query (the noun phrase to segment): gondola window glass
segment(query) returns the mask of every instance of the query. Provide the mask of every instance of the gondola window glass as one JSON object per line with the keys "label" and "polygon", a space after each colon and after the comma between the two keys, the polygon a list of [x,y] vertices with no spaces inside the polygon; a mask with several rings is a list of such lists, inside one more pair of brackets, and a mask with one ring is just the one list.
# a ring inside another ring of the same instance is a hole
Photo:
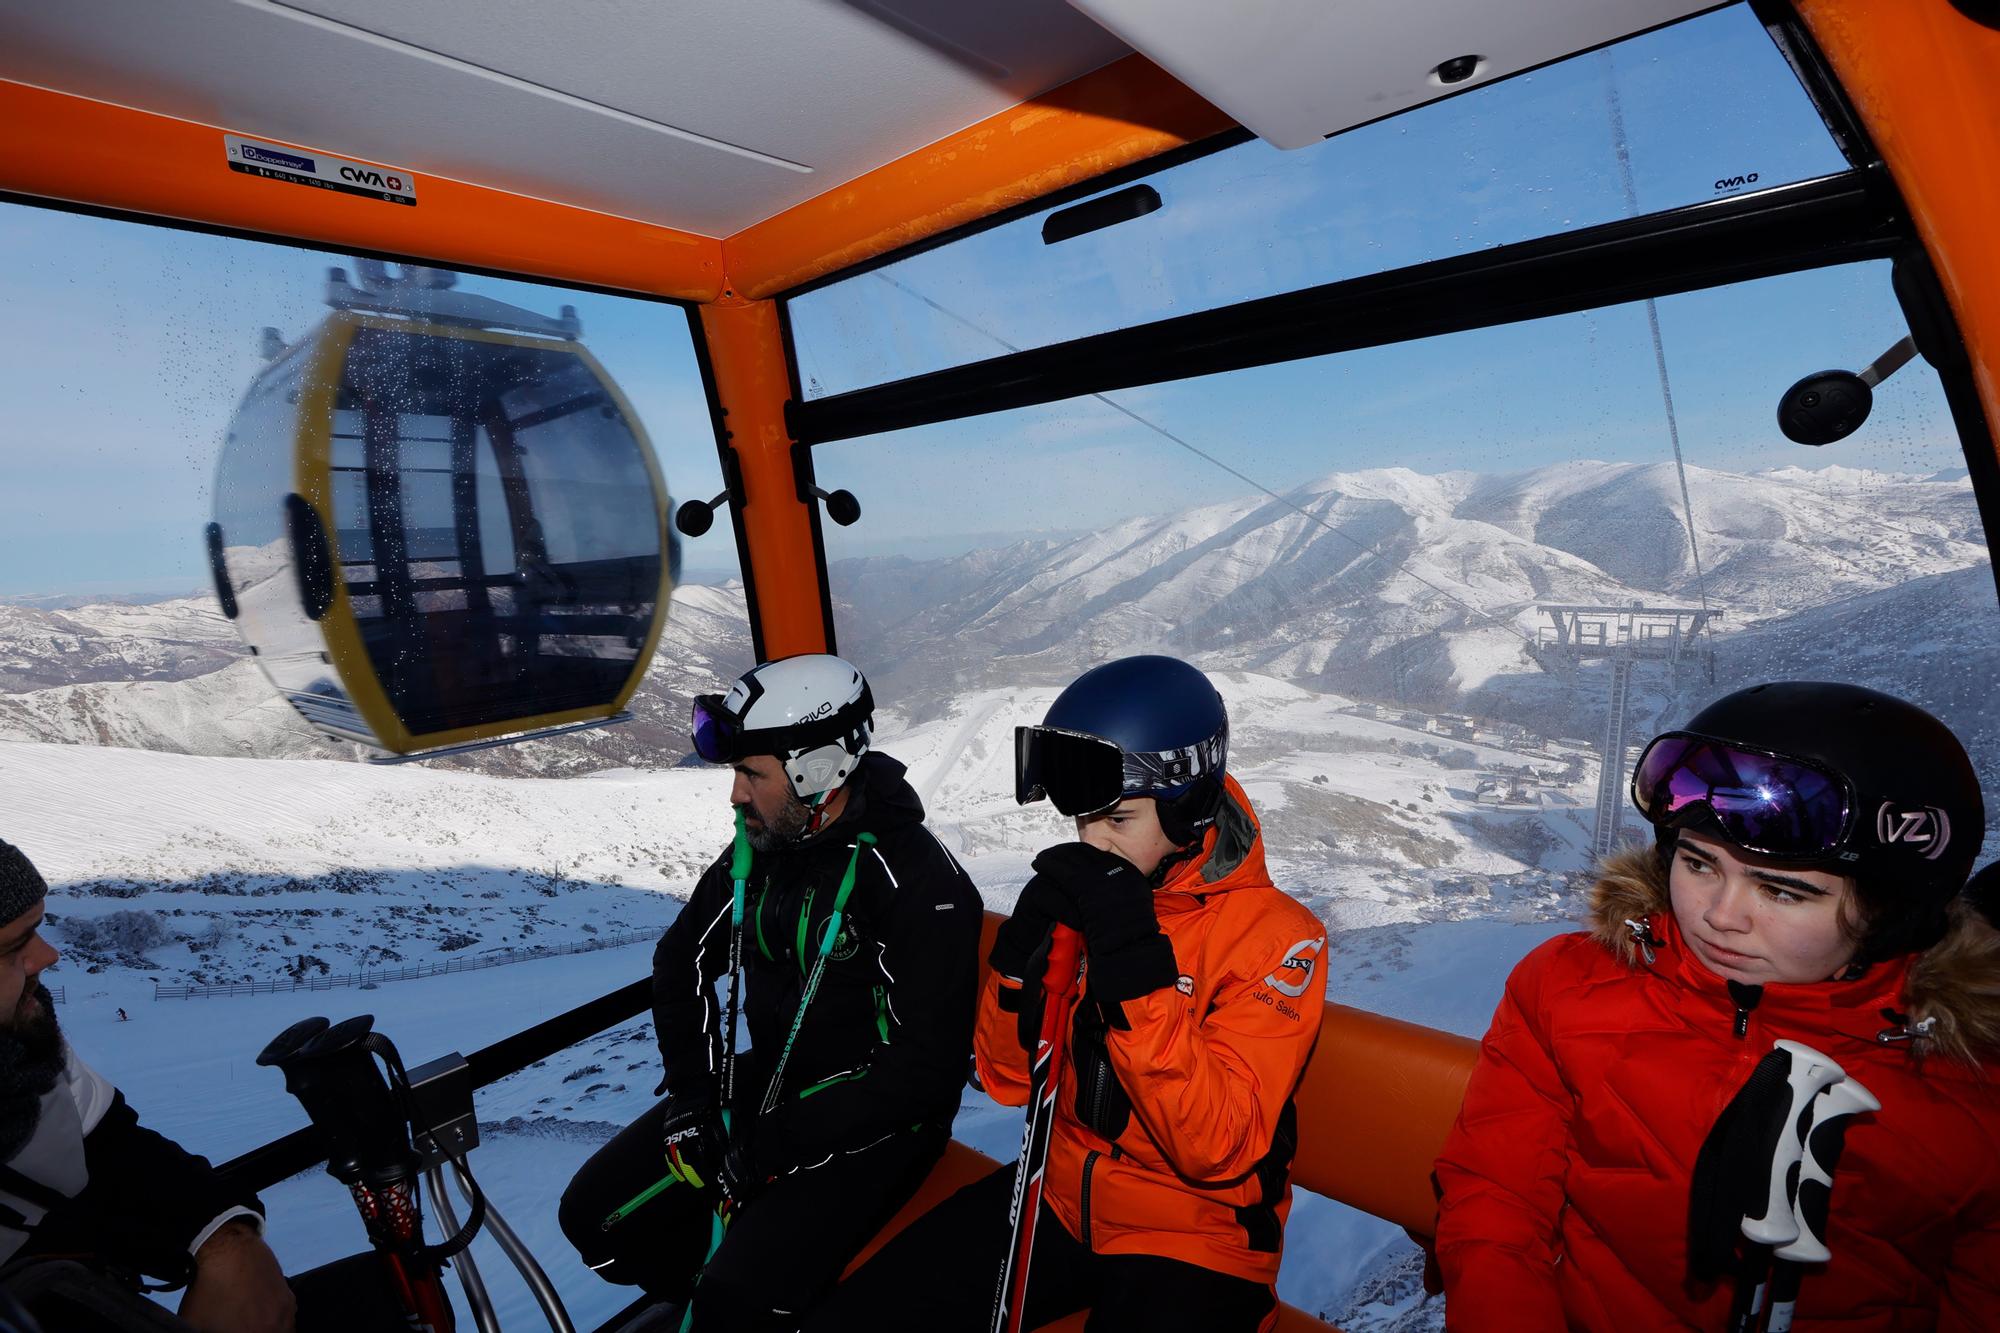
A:
{"label": "gondola window glass", "polygon": [[1844,170],[1847,165],[1800,85],[1747,5],[1739,4],[1355,129],[1291,153],[1248,142],[1151,174],[1163,204],[1155,213],[1052,245],[1043,244],[1044,210],[802,294],[788,304],[805,397],[815,398],[1131,325],[1774,187]]}
{"label": "gondola window glass", "polygon": [[[1624,791],[1639,745],[1723,693],[1770,678],[1850,681],[1909,697],[1943,717],[1966,742],[1989,790],[2000,790],[2000,601],[1975,493],[1938,377],[1919,359],[1878,385],[1873,416],[1845,442],[1809,450],[1779,435],[1775,408],[1788,386],[1813,370],[1867,365],[1907,333],[1885,262],[1817,270],[1612,308],[1076,399],[815,447],[818,484],[854,490],[864,514],[854,527],[823,526],[842,649],[868,672],[885,710],[881,748],[910,763],[930,815],[995,909],[1009,906],[1037,851],[1076,834],[1050,807],[1011,800],[1012,727],[1038,722],[1060,688],[1087,668],[1129,653],[1167,652],[1204,668],[1229,705],[1231,767],[1258,809],[1272,878],[1326,922],[1331,999],[1476,1037],[1486,1028],[1511,965],[1582,918],[1595,850],[1649,839]],[[1373,1253],[1411,1284],[1422,1260],[1390,1225],[1307,1198],[1292,1213],[1279,1295],[1351,1328],[1382,1312],[1327,1279],[1326,1253]],[[964,1114],[959,1132],[1004,1159],[1019,1116]]]}
{"label": "gondola window glass", "polygon": [[[301,1107],[254,1055],[295,1018],[373,1013],[411,1063],[486,1046],[642,975],[651,945],[730,832],[727,773],[686,766],[688,696],[716,688],[750,663],[750,636],[729,522],[688,548],[660,645],[621,725],[425,763],[377,768],[306,721],[293,696],[331,725],[346,717],[323,629],[303,612],[292,495],[320,520],[332,587],[384,642],[388,542],[427,631],[408,656],[437,664],[442,622],[475,620],[480,560],[493,629],[519,661],[531,652],[565,678],[631,671],[640,652],[629,633],[642,592],[611,572],[657,554],[659,529],[630,432],[609,430],[579,357],[545,344],[578,343],[619,391],[619,415],[647,438],[676,500],[724,489],[686,310],[676,305],[464,273],[453,288],[553,319],[575,307],[575,338],[520,332],[512,366],[437,354],[337,403],[338,380],[314,363],[332,267],[357,275],[353,256],[0,203],[0,317],[10,335],[0,377],[0,836],[24,849],[50,882],[46,936],[63,957],[44,977],[65,1035],[84,1059],[115,1082],[146,1124],[219,1163],[298,1128]],[[584,1269],[555,1227],[553,1202],[607,1125],[652,1106],[658,1059],[645,1020],[477,1094],[482,1143],[469,1159],[483,1186],[549,1270],[579,1328],[603,1324],[630,1298]],[[270,1241],[290,1272],[366,1247],[348,1192],[316,1170],[264,1191]],[[474,1243],[506,1328],[532,1327],[542,1316],[485,1237]],[[252,657],[219,606],[205,536],[211,521],[222,534],[222,570],[259,652]],[[301,473],[297,435],[302,408],[320,409],[323,495]],[[471,671],[436,672],[444,703]]]}

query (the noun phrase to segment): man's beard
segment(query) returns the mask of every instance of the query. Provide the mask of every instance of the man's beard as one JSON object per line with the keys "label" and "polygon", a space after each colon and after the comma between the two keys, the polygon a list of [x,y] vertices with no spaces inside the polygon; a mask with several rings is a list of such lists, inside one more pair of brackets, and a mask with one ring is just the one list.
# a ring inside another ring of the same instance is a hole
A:
{"label": "man's beard", "polygon": [[[10,1161],[32,1137],[39,1119],[41,1098],[56,1085],[65,1064],[64,1044],[49,991],[37,981],[7,1025],[0,1025],[0,1161]],[[31,1005],[26,1002],[30,993],[38,1003]]]}
{"label": "man's beard", "polygon": [[746,824],[746,835],[753,851],[769,854],[789,848],[805,830],[812,816],[812,809],[788,790],[785,794],[785,802],[774,820],[760,825]]}

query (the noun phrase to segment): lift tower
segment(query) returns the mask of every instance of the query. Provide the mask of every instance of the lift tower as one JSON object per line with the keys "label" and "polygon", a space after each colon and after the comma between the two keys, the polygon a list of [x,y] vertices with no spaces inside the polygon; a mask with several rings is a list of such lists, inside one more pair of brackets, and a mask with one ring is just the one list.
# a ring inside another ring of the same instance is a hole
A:
{"label": "lift tower", "polygon": [[1633,671],[1640,662],[1661,662],[1676,668],[1700,655],[1712,667],[1713,655],[1702,636],[1720,613],[1702,609],[1647,606],[1635,602],[1627,606],[1543,605],[1537,609],[1547,622],[1538,628],[1535,656],[1545,670],[1568,672],[1590,662],[1609,661],[1612,668],[1592,839],[1592,854],[1600,859],[1614,848],[1620,821],[1629,717],[1629,697]]}

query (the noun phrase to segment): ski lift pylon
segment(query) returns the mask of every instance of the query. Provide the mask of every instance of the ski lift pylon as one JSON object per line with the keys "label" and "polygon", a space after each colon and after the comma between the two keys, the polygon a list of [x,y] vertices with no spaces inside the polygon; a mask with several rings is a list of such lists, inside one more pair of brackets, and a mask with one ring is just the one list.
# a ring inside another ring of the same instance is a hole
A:
{"label": "ski lift pylon", "polygon": [[658,643],[676,570],[665,482],[637,414],[586,347],[573,307],[552,318],[454,288],[455,273],[361,260],[354,279],[333,268],[325,292],[332,313],[292,345],[263,330],[267,361],[238,406],[222,451],[207,544],[219,601],[272,683],[316,731],[405,758],[619,721]]}

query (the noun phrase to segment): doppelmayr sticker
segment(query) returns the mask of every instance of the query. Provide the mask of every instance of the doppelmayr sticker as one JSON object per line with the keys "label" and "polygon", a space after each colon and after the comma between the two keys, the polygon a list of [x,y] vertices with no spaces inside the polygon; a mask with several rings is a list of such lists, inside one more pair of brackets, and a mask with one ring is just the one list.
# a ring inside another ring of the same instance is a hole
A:
{"label": "doppelmayr sticker", "polygon": [[225,133],[227,164],[232,171],[409,206],[417,204],[414,175],[405,170]]}

